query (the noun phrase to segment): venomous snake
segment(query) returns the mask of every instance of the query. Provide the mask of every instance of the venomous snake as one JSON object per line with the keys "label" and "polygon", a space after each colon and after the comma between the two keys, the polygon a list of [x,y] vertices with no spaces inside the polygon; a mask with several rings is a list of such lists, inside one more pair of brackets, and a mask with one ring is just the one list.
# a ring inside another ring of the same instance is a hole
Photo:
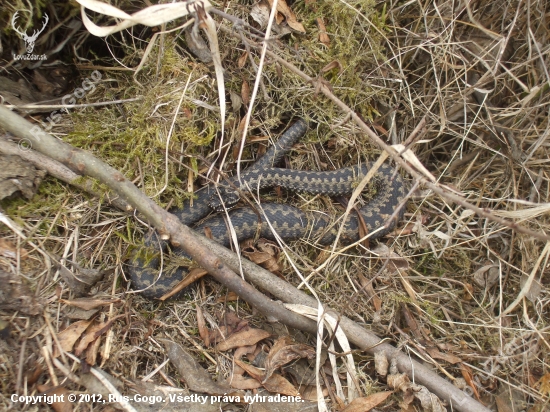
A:
{"label": "venomous snake", "polygon": [[[230,235],[225,213],[212,215],[200,223],[195,224],[214,210],[223,209],[224,203],[227,208],[237,203],[239,191],[255,193],[259,189],[265,187],[280,186],[296,191],[333,196],[351,193],[370,168],[370,163],[326,172],[300,171],[273,167],[291,147],[307,130],[307,123],[301,119],[294,123],[264,155],[241,174],[241,179],[234,177],[228,179],[228,185],[208,185],[197,191],[191,207],[190,201],[186,201],[183,208],[171,211],[186,225],[193,226],[200,234],[208,230],[211,238],[225,246],[230,246]],[[250,207],[243,207],[230,211],[228,215],[239,240],[260,236],[270,239],[275,238],[268,221],[279,237],[285,241],[309,237],[323,246],[335,241],[341,222],[333,226],[333,220],[326,214],[302,211],[290,205],[266,202],[257,210]],[[376,192],[372,199],[359,211],[369,231],[372,232],[386,224],[384,228],[372,234],[371,239],[381,238],[391,231],[404,212],[405,187],[403,179],[391,166],[383,164],[373,176]],[[181,268],[171,273],[163,273],[157,281],[160,256],[147,259],[142,252],[134,254],[130,261],[129,270],[134,288],[141,290],[145,297],[158,298],[170,291],[184,276],[185,272]],[[359,240],[360,219],[352,213],[345,220],[340,238],[345,244]],[[153,235],[145,238],[145,247],[152,248],[159,247]],[[182,251],[177,251],[180,256],[187,257]],[[162,249],[166,249],[166,242],[163,242]],[[401,209],[395,213],[399,205]],[[387,221],[393,215],[394,219]]]}

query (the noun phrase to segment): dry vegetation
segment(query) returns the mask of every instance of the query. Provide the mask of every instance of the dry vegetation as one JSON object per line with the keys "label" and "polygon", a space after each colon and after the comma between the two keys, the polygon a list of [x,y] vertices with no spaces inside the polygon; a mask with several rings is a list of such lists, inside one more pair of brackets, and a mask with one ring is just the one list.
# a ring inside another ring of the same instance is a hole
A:
{"label": "dry vegetation", "polygon": [[[465,1],[288,1],[307,34],[289,33],[272,42],[272,50],[311,76],[322,76],[338,96],[376,130],[389,144],[403,143],[424,117],[427,125],[409,146],[440,183],[456,190],[469,202],[542,234],[549,231],[550,6],[544,0]],[[430,364],[437,364],[448,378],[474,386],[480,399],[496,411],[548,411],[550,394],[549,251],[544,242],[478,215],[419,186],[408,203],[406,219],[392,236],[370,246],[348,249],[343,253],[298,240],[279,256],[280,273],[294,286],[302,282],[290,261],[324,302]],[[55,335],[74,321],[66,304],[72,293],[48,254],[107,274],[91,291],[121,297],[120,303],[101,309],[97,318],[100,323],[123,314],[99,340],[96,363],[123,381],[138,381],[166,359],[158,338],[169,337],[184,344],[213,375],[229,377],[232,369],[231,357],[204,346],[198,335],[196,306],[200,306],[214,328],[214,312],[233,311],[258,327],[270,327],[244,303],[227,297],[227,290],[206,277],[199,281],[184,301],[165,303],[151,302],[128,292],[124,266],[131,249],[139,245],[147,229],[143,222],[50,177],[31,201],[12,199],[1,205],[23,234],[1,226],[3,240],[16,247],[18,255],[0,255],[0,269],[22,276],[43,309],[35,316],[7,309],[0,312],[0,323],[10,331],[0,341],[1,408],[9,406],[9,395],[25,386],[25,374],[39,365],[46,370],[41,347],[51,347]],[[81,33],[74,54],[67,47],[65,61],[76,61],[75,86],[95,68],[103,78],[81,103],[138,98],[137,102],[71,110],[51,132],[73,145],[90,151],[124,173],[162,206],[177,205],[191,194],[189,182],[197,174],[204,175],[211,162],[231,173],[241,124],[256,75],[254,67],[243,56],[246,49],[240,37],[218,32],[230,105],[226,128],[227,161],[222,165],[216,151],[220,146],[218,97],[210,66],[197,60],[187,49],[184,35],[177,30],[159,37],[142,70],[134,78],[132,69],[138,65],[154,31],[139,26],[101,41]],[[315,125],[288,157],[287,168],[325,170],[351,165],[362,159],[375,159],[381,152],[332,102],[316,92],[315,87],[268,59],[252,117],[251,137],[274,140],[292,118],[305,117]],[[343,208],[327,198],[268,191],[264,198],[290,202],[304,209],[341,213]],[[375,375],[372,357],[356,353],[362,391],[368,394],[388,389]],[[250,17],[251,2],[226,2],[226,12],[253,23]],[[323,20],[331,43],[327,46],[319,41],[318,17]],[[399,410],[399,395],[378,407],[380,411]],[[533,284],[523,299],[514,303],[531,274]],[[41,380],[57,372],[59,382],[74,388],[54,366]],[[252,160],[258,144],[246,146],[244,159]],[[442,353],[460,358],[461,364],[432,356]],[[173,367],[167,363],[163,372],[177,381]],[[159,373],[152,380],[167,384]],[[257,64],[260,54],[252,51],[251,56]]]}

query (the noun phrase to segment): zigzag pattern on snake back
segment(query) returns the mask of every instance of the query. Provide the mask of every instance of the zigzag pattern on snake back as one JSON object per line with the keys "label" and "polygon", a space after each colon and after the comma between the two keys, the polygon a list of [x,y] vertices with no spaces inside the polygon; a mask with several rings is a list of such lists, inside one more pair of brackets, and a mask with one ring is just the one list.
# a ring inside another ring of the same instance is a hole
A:
{"label": "zigzag pattern on snake back", "polygon": [[[370,164],[344,168],[327,172],[301,171],[273,167],[291,147],[295,141],[305,134],[308,126],[304,120],[298,120],[281,137],[254,165],[242,173],[240,181],[235,177],[228,180],[231,185],[222,185],[222,196],[233,197],[235,192],[234,188],[255,193],[258,188],[280,186],[301,192],[325,194],[335,196],[351,193],[370,168]],[[323,245],[329,244],[335,240],[340,224],[333,225],[333,219],[321,213],[305,212],[293,206],[275,203],[262,203],[258,210],[262,219],[260,223],[257,211],[248,206],[229,211],[229,217],[239,240],[259,236],[271,239],[275,238],[267,222],[269,222],[279,237],[285,241],[308,237]],[[396,214],[396,219],[386,222],[405,198],[405,185],[402,178],[391,166],[383,164],[377,171],[373,178],[377,194],[359,210],[370,233],[386,224],[385,228],[373,234],[370,239],[381,238],[391,231],[403,216],[404,206]],[[131,259],[129,270],[134,288],[142,290],[143,295],[149,298],[158,298],[170,291],[186,274],[181,268],[171,273],[163,273],[157,282],[159,257],[147,260],[138,252]],[[218,194],[214,185],[209,185],[197,191],[192,208],[188,200],[183,208],[171,211],[185,224],[191,226],[211,212],[212,208],[218,208],[217,198]],[[209,217],[193,228],[202,234],[208,228],[214,240],[226,246],[230,245],[230,237],[225,214],[220,214]],[[351,212],[346,220],[341,235],[342,242],[349,243],[359,239],[359,218]],[[152,235],[145,238],[145,246],[153,248],[158,244]],[[180,250],[177,254],[187,256]],[[167,246],[164,241],[162,250]]]}

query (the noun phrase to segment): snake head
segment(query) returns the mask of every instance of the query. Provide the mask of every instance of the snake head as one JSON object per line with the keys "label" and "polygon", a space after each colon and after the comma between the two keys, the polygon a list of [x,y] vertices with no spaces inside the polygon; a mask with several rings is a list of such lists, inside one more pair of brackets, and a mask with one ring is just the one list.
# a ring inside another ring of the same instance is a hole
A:
{"label": "snake head", "polygon": [[217,193],[214,193],[210,198],[208,202],[209,207],[213,210],[217,212],[221,212],[225,210],[229,210],[235,207],[238,203],[240,199],[239,193],[227,187],[219,187]]}

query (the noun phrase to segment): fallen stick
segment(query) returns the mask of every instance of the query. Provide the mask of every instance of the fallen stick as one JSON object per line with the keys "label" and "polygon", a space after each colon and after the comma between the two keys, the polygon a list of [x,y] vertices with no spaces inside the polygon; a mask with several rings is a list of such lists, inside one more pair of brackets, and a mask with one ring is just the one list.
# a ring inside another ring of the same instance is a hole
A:
{"label": "fallen stick", "polygon": [[129,204],[113,193],[108,193],[103,196],[93,189],[93,183],[89,180],[83,181],[81,176],[74,172],[64,165],[47,156],[33,150],[32,149],[24,150],[17,144],[8,140],[10,138],[6,135],[0,135],[0,153],[6,155],[16,155],[33,164],[35,167],[45,171],[52,176],[64,182],[72,185],[96,197],[103,198],[109,203],[123,211],[129,212],[133,209]]}
{"label": "fallen stick", "polygon": [[[276,302],[272,301],[238,276],[231,268],[239,269],[238,258],[231,251],[200,235],[180,223],[176,217],[163,209],[146,196],[118,171],[86,151],[71,146],[54,138],[35,125],[0,105],[0,125],[13,134],[30,142],[33,148],[81,174],[93,177],[105,184],[146,217],[165,239],[170,239],[174,246],[179,246],[205,269],[217,280],[268,317],[273,318],[289,326],[315,334],[317,330],[315,322],[288,310]],[[489,410],[443,378],[389,344],[381,343],[381,339],[349,319],[335,314],[349,340],[369,353],[384,351],[389,359],[396,359],[400,371],[406,373],[412,380],[425,386],[436,395],[450,403],[458,412],[489,412]],[[248,279],[286,302],[318,307],[316,301],[249,261],[243,259],[242,264]]]}

